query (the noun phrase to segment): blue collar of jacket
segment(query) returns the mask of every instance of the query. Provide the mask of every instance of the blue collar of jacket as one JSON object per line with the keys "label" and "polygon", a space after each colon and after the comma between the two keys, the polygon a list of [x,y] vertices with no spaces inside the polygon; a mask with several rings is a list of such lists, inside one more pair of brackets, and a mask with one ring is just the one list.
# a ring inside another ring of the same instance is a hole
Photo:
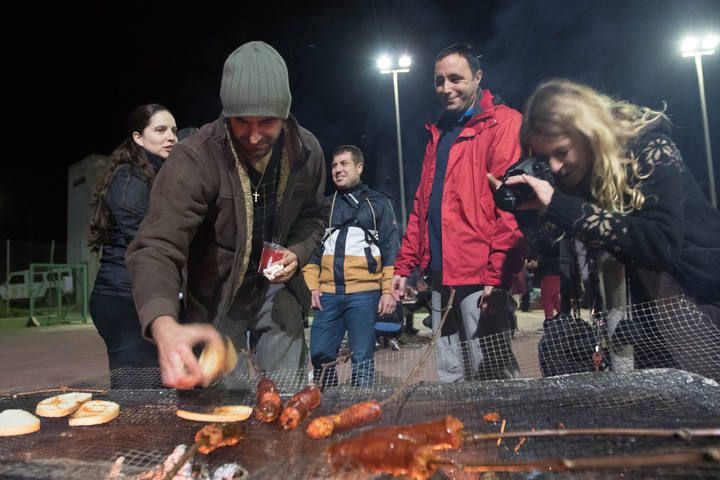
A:
{"label": "blue collar of jacket", "polygon": [[155,170],[156,172],[160,169],[164,162],[164,159],[158,155],[155,154],[143,148],[145,154],[148,160]]}
{"label": "blue collar of jacket", "polygon": [[[492,94],[488,89],[480,90],[480,94],[476,102],[461,118],[458,122],[462,122],[468,114],[472,115],[466,122],[465,127],[477,130],[477,127],[488,119],[494,119],[495,115],[496,106],[500,105],[504,105],[504,101],[498,96]],[[426,123],[425,128],[431,132],[437,132],[441,127],[438,119],[438,123]]]}
{"label": "blue collar of jacket", "polygon": [[443,130],[450,130],[458,126],[463,126],[469,122],[476,114],[480,114],[483,110],[480,104],[480,96],[479,94],[473,104],[465,111],[463,115],[458,118],[453,115],[443,112],[436,121],[436,125]]}

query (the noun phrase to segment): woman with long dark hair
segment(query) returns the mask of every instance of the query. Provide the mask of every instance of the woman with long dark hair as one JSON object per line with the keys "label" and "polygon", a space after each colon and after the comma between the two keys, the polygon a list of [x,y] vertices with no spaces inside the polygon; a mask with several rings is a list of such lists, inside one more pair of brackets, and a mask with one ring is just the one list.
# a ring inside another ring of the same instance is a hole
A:
{"label": "woman with long dark hair", "polygon": [[155,176],[177,142],[177,129],[175,119],[168,109],[159,104],[146,104],[135,108],[129,115],[127,123],[127,137],[111,154],[108,169],[98,183],[92,199],[89,244],[92,251],[101,251],[100,265],[90,300],[90,311],[94,324],[106,343],[110,370],[124,367],[158,367],[157,350],[154,344],[142,338],[139,322],[132,295],[130,277],[125,264],[125,253],[148,209],[150,190]]}

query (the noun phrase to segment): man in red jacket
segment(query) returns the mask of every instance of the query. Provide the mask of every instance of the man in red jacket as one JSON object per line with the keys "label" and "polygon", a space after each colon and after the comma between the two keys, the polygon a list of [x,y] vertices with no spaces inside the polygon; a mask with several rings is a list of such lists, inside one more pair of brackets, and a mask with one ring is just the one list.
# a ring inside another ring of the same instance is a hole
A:
{"label": "man in red jacket", "polygon": [[525,254],[525,242],[512,215],[495,207],[492,190],[487,179],[488,172],[497,178],[520,157],[519,132],[522,114],[503,104],[499,97],[479,88],[482,74],[477,56],[468,44],[454,44],[442,50],[435,58],[435,91],[444,109],[437,123],[425,126],[432,134],[426,148],[421,177],[401,248],[396,261],[392,287],[397,299],[403,296],[406,280],[417,265],[421,271],[431,270],[433,282],[432,300],[433,331],[439,327],[442,310],[447,307],[451,287],[456,290],[453,308],[444,325],[437,346],[437,360],[439,381],[450,382],[466,379],[515,378],[518,374],[518,367],[510,346],[511,313],[508,294],[513,274],[522,268]]}

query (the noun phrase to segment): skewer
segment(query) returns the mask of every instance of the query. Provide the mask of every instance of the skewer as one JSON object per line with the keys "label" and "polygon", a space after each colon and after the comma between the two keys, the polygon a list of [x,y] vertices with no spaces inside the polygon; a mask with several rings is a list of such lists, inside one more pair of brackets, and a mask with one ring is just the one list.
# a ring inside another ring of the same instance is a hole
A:
{"label": "skewer", "polygon": [[567,458],[561,458],[529,461],[525,462],[494,462],[474,464],[462,463],[447,459],[434,458],[429,463],[435,467],[449,467],[459,469],[469,473],[500,472],[526,472],[538,470],[569,471],[596,469],[629,468],[711,462],[720,462],[720,446],[691,449],[685,451],[659,454],[591,457],[571,459]]}
{"label": "skewer", "polygon": [[39,394],[60,392],[64,393],[71,392],[77,392],[94,393],[103,395],[108,393],[108,389],[96,389],[76,388],[72,388],[65,385],[60,386],[55,388],[16,393],[11,395],[11,399],[16,399],[19,397]]}
{"label": "skewer", "polygon": [[392,402],[401,396],[405,391],[409,387],[410,383],[424,365],[432,349],[441,333],[444,324],[449,314],[453,307],[453,303],[456,292],[454,286],[450,292],[448,304],[437,329],[433,335],[430,342],[427,346],[420,359],[411,372],[406,378],[402,385],[388,398],[379,403],[383,407],[387,404]]}
{"label": "skewer", "polygon": [[685,440],[690,440],[696,437],[720,437],[720,428],[696,429],[687,429],[685,428],[675,429],[629,428],[581,428],[577,429],[556,429],[534,430],[488,433],[476,433],[464,432],[463,436],[472,441],[497,440],[505,438],[530,437],[553,437],[586,435],[587,436],[599,436],[603,435],[616,436],[644,436],[667,437],[676,437]]}
{"label": "skewer", "polygon": [[338,365],[338,364],[347,362],[352,356],[353,352],[350,352],[337,356],[336,359],[330,362],[324,363],[321,364],[321,372],[318,380],[315,384],[322,388],[323,383],[324,379],[327,369]]}

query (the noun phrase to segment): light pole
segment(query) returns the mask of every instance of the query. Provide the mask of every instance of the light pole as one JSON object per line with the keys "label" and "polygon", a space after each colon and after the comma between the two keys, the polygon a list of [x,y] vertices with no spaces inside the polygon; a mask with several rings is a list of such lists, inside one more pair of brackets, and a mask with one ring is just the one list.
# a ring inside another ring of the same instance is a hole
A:
{"label": "light pole", "polygon": [[411,59],[408,55],[403,55],[398,58],[396,64],[388,55],[383,55],[377,59],[377,65],[381,74],[392,74],[394,90],[394,99],[396,122],[397,145],[398,153],[398,163],[400,194],[401,216],[401,226],[402,228],[401,235],[405,233],[407,219],[406,212],[405,192],[404,183],[404,172],[402,152],[401,132],[400,119],[398,85],[398,73],[406,73],[410,71]]}
{"label": "light pole", "polygon": [[702,63],[701,57],[704,55],[710,55],[714,53],[719,41],[718,36],[714,34],[708,34],[702,40],[695,37],[688,37],[683,41],[681,49],[683,57],[694,57],[699,88],[702,116],[709,181],[710,197],[711,204],[716,208],[717,205],[714,172],[709,131],[707,109],[705,96]]}

